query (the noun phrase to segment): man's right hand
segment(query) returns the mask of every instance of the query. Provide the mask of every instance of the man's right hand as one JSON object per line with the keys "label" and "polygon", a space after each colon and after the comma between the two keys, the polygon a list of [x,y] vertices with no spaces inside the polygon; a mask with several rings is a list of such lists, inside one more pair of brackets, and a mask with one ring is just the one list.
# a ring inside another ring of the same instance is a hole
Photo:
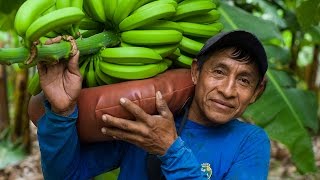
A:
{"label": "man's right hand", "polygon": [[76,54],[68,60],[70,61],[59,61],[59,63],[50,65],[42,63],[38,63],[37,67],[39,72],[40,80],[40,84],[45,96],[51,105],[51,110],[55,113],[63,116],[67,116],[71,114],[74,110],[76,106],[77,99],[80,93],[82,85],[82,77],[80,73],[78,64],[79,56],[79,50]]}

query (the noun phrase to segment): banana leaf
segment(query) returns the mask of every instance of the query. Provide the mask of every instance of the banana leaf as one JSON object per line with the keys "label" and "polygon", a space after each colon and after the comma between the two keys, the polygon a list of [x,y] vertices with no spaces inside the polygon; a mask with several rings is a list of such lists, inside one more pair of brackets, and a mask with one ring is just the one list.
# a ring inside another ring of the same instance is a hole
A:
{"label": "banana leaf", "polygon": [[[265,93],[257,102],[248,108],[243,117],[253,121],[258,125],[264,128],[268,134],[270,138],[284,144],[289,150],[292,156],[292,159],[299,171],[303,173],[312,172],[316,171],[315,160],[314,154],[312,150],[312,144],[308,129],[309,128],[315,132],[318,131],[317,110],[317,105],[315,95],[309,92],[296,88],[296,83],[293,78],[283,71],[272,70],[270,67],[267,73],[267,75],[269,82]],[[283,42],[280,31],[278,29],[274,24],[256,17],[236,7],[221,2],[219,9],[221,13],[221,21],[226,26],[225,30],[230,30],[241,29],[249,31],[257,35],[258,38],[268,45],[278,39],[279,44]],[[271,51],[267,51],[269,60],[273,58],[270,57],[278,58],[277,51]],[[274,60],[270,62],[272,68],[272,66]]]}

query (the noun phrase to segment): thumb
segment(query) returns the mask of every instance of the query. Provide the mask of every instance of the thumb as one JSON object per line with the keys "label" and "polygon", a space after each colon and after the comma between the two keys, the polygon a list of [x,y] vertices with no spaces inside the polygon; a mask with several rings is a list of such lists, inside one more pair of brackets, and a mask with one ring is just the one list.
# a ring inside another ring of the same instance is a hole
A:
{"label": "thumb", "polygon": [[171,118],[172,116],[172,114],[165,100],[164,100],[160,91],[157,91],[156,94],[156,106],[158,111],[160,115],[166,118]]}

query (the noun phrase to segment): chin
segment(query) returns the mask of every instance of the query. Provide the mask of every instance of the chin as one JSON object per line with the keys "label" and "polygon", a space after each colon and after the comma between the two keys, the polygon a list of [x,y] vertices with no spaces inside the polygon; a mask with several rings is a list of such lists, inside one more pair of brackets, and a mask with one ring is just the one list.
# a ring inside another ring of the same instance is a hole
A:
{"label": "chin", "polygon": [[215,124],[224,124],[232,120],[233,119],[235,118],[228,116],[227,116],[223,114],[215,113],[206,113],[206,115],[209,121]]}

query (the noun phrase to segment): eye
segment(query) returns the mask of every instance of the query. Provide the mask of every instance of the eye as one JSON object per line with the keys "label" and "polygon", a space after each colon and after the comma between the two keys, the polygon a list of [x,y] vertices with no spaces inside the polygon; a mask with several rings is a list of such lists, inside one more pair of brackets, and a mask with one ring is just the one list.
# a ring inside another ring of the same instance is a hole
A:
{"label": "eye", "polygon": [[251,84],[250,80],[246,78],[240,78],[239,81],[240,79],[240,83],[247,86]]}
{"label": "eye", "polygon": [[222,70],[216,69],[214,70],[214,74],[221,75],[225,74],[224,73]]}

